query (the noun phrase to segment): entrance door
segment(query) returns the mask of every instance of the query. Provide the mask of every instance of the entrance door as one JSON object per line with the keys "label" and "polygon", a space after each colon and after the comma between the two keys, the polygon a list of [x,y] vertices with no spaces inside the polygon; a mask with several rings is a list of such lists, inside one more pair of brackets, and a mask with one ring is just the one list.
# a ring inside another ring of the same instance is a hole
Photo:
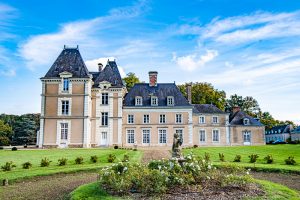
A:
{"label": "entrance door", "polygon": [[107,146],[107,132],[101,132],[101,136],[100,143],[101,146]]}

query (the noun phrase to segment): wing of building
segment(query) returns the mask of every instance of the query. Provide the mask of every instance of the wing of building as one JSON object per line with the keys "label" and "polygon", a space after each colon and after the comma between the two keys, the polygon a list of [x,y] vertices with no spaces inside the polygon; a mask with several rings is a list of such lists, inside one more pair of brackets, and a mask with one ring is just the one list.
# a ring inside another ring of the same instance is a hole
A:
{"label": "wing of building", "polygon": [[183,146],[190,146],[194,145],[207,146],[248,145],[257,145],[264,144],[264,127],[260,122],[240,111],[231,114],[224,112],[213,105],[207,104],[191,105],[191,87],[188,87],[188,99],[186,99],[174,83],[158,83],[158,73],[154,71],[149,72],[149,83],[137,83],[128,93],[123,82],[115,61],[108,61],[105,66],[99,63],[97,72],[89,72],[77,48],[64,48],[45,76],[41,78],[42,84],[42,94],[40,131],[38,137],[38,147],[57,147],[61,148],[72,147],[119,146],[157,147],[162,146],[171,147],[174,133],[178,133],[183,141]]}

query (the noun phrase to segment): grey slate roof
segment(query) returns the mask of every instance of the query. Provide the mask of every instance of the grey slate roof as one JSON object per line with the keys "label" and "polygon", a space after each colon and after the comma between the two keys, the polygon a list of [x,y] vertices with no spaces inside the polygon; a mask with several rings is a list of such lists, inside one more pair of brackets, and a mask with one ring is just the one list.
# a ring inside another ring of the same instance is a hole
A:
{"label": "grey slate roof", "polygon": [[143,106],[136,106],[137,107],[150,107],[151,105],[151,96],[157,96],[158,100],[158,107],[168,106],[167,105],[167,97],[169,96],[173,96],[174,98],[174,106],[172,107],[181,106],[187,106],[191,107],[192,106],[183,95],[178,88],[174,83],[158,83],[157,86],[152,86],[154,87],[149,86],[149,83],[136,83],[126,95],[124,99],[123,105],[126,106],[131,107],[135,107],[135,99],[136,96],[141,96],[143,100],[142,105]]}
{"label": "grey slate roof", "polygon": [[[291,133],[292,129],[293,130],[292,126],[288,124],[289,125],[283,125],[275,126],[270,129],[268,129],[266,130],[266,134],[277,134]],[[273,130],[273,133],[272,132]],[[280,133],[279,132],[280,130]],[[269,133],[270,132],[272,133]]]}
{"label": "grey slate roof", "polygon": [[213,113],[221,114],[225,114],[227,113],[223,111],[218,108],[214,105],[210,104],[194,104],[193,107],[193,113],[197,114],[204,113],[208,113],[215,114]]}
{"label": "grey slate roof", "polygon": [[111,83],[112,85],[113,86],[120,87],[124,86],[121,76],[118,69],[117,65],[115,61],[108,61],[107,64],[104,69],[100,72],[91,72],[91,73],[93,76],[94,83],[94,87],[98,87],[100,82],[106,81]]}
{"label": "grey slate roof", "polygon": [[290,132],[293,134],[300,134],[300,126],[296,127],[293,131]]}
{"label": "grey slate roof", "polygon": [[79,48],[64,48],[63,50],[58,57],[44,77],[45,78],[55,78],[59,77],[59,74],[66,71],[72,73],[74,78],[87,78],[89,77],[89,73],[87,68],[82,58],[78,49]]}
{"label": "grey slate roof", "polygon": [[245,126],[253,125],[251,126],[264,126],[261,122],[248,115],[244,112],[243,111],[239,111],[235,113],[230,115],[229,119],[230,125],[244,125],[244,118],[248,118],[250,122],[250,124]]}

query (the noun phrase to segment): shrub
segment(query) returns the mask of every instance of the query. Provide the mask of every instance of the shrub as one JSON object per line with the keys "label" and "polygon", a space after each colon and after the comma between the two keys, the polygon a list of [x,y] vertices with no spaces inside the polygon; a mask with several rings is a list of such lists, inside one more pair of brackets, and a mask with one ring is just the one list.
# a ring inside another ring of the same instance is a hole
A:
{"label": "shrub", "polygon": [[114,149],[118,149],[119,148],[117,144],[116,146],[115,144]]}
{"label": "shrub", "polygon": [[248,157],[250,158],[250,163],[255,163],[256,162],[258,157],[260,157],[256,154],[252,154]]}
{"label": "shrub", "polygon": [[43,167],[48,167],[52,161],[51,161],[47,158],[46,157],[42,159],[41,162],[40,166]]}
{"label": "shrub", "polygon": [[2,146],[0,146],[0,150],[3,150],[5,148]]}
{"label": "shrub", "polygon": [[83,157],[79,156],[81,157],[77,157],[75,160],[75,164],[82,164],[83,162]]}
{"label": "shrub", "polygon": [[116,157],[115,155],[111,154],[109,154],[107,160],[109,163],[113,163],[115,161]]}
{"label": "shrub", "polygon": [[92,155],[90,159],[92,163],[96,163],[98,160],[98,158],[95,154],[93,157]]}
{"label": "shrub", "polygon": [[133,151],[137,151],[136,147],[134,150],[133,148]]}
{"label": "shrub", "polygon": [[27,145],[24,145],[24,148],[27,148]]}
{"label": "shrub", "polygon": [[6,162],[5,165],[1,166],[2,170],[5,171],[11,171],[12,169],[13,168],[17,166],[11,161],[10,162]]}
{"label": "shrub", "polygon": [[123,158],[122,162],[128,162],[129,161],[129,157],[126,153]]}
{"label": "shrub", "polygon": [[224,162],[225,161],[225,157],[223,153],[219,153],[219,158],[221,162]]}
{"label": "shrub", "polygon": [[32,167],[31,161],[30,163],[29,161],[22,164],[23,169],[28,169]]}
{"label": "shrub", "polygon": [[195,144],[194,146],[193,144],[193,148],[198,148],[198,145]]}
{"label": "shrub", "polygon": [[67,159],[65,158],[62,158],[58,159],[58,165],[61,166],[65,166],[67,163]]}
{"label": "shrub", "polygon": [[17,147],[12,147],[11,151],[12,150],[13,151],[17,151]]}
{"label": "shrub", "polygon": [[236,155],[234,159],[234,162],[241,162],[241,155]]}
{"label": "shrub", "polygon": [[266,160],[267,164],[269,164],[273,163],[274,159],[273,159],[272,155],[268,155],[263,159]]}
{"label": "shrub", "polygon": [[207,162],[211,161],[210,160],[210,154],[206,152],[205,152],[204,156],[204,160]]}
{"label": "shrub", "polygon": [[289,156],[286,160],[285,158],[285,163],[288,165],[295,165],[296,163],[296,161],[295,161],[293,156]]}

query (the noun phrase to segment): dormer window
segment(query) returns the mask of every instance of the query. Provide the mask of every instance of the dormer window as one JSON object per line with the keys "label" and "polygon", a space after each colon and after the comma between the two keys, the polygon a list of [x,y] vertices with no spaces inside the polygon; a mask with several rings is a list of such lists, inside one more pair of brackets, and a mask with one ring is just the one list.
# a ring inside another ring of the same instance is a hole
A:
{"label": "dormer window", "polygon": [[151,99],[151,106],[157,106],[158,104],[158,98],[156,96],[152,96]]}
{"label": "dormer window", "polygon": [[170,106],[174,106],[174,97],[172,96],[168,96],[167,99],[167,105]]}
{"label": "dormer window", "polygon": [[138,96],[136,97],[135,98],[135,105],[138,106],[142,106],[142,97]]}
{"label": "dormer window", "polygon": [[243,122],[245,126],[246,125],[250,125],[250,120],[248,118],[244,118]]}
{"label": "dormer window", "polygon": [[65,92],[69,91],[69,79],[67,78],[63,78],[63,91],[67,91]]}
{"label": "dormer window", "polygon": [[281,130],[279,128],[278,133],[281,133]]}

